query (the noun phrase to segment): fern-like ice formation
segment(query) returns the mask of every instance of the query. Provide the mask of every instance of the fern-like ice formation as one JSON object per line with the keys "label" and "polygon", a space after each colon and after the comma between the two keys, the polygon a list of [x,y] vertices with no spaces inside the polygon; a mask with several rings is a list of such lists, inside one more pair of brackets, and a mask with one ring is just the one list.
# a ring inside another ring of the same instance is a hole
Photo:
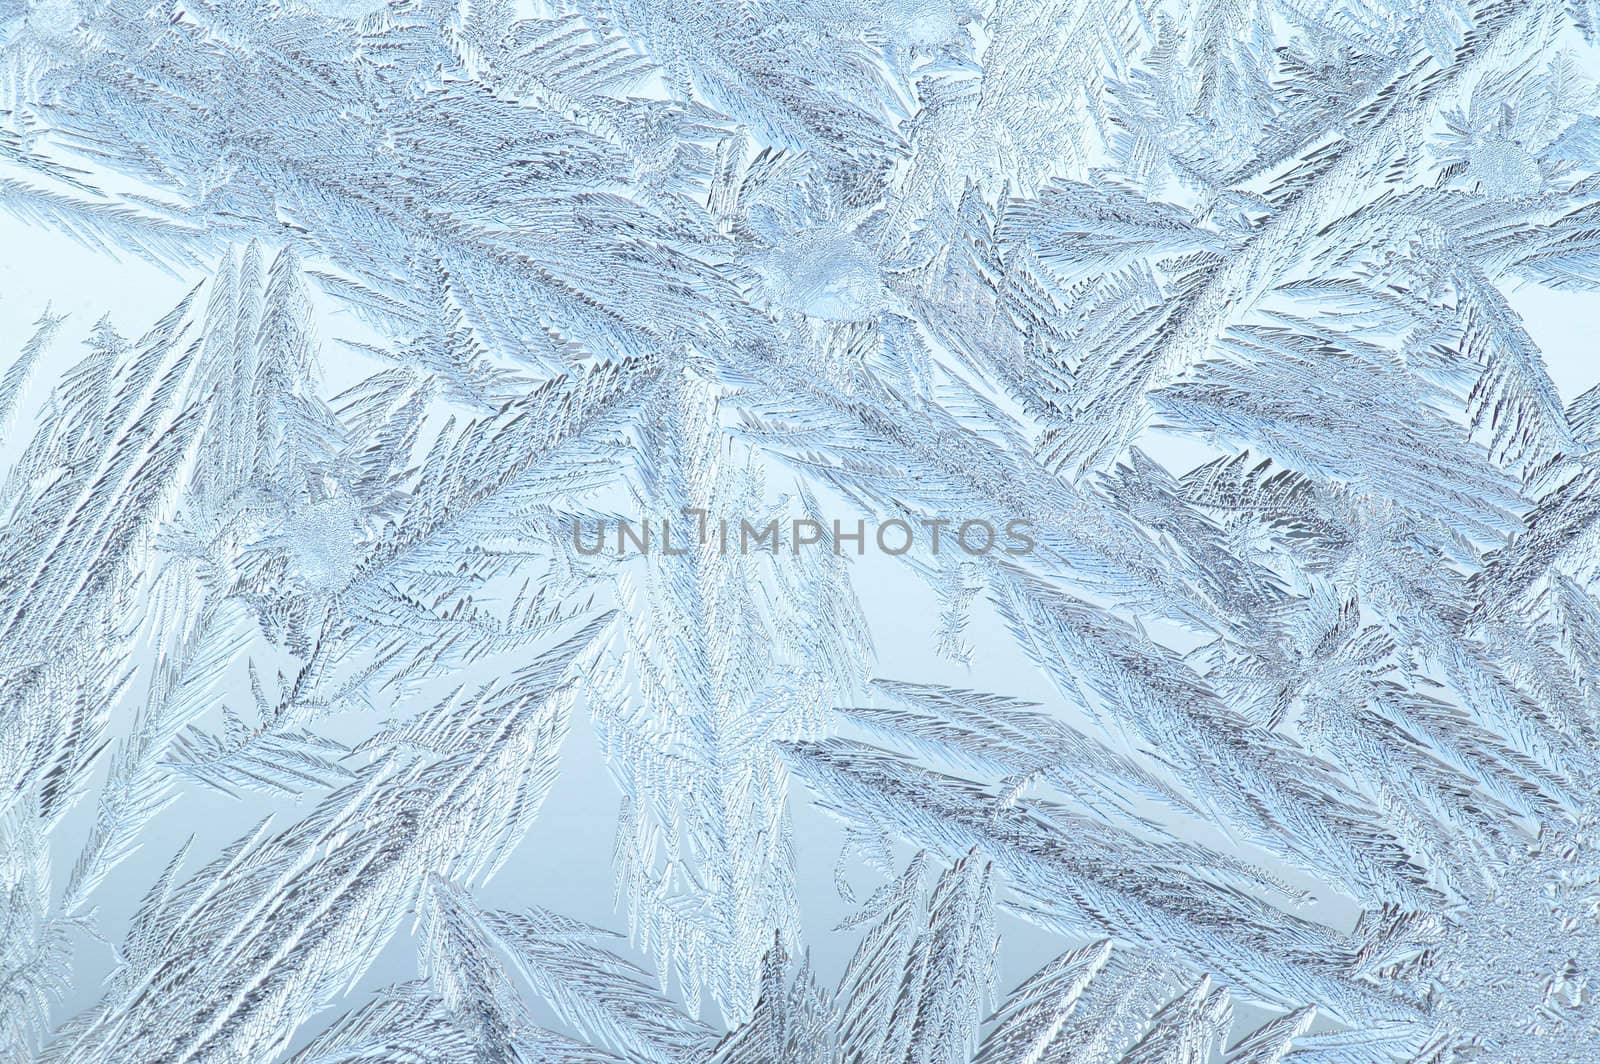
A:
{"label": "fern-like ice formation", "polygon": [[[1553,376],[1547,346],[1600,323],[1600,7],[1591,0],[785,0],[0,0],[0,205],[8,215],[0,419],[0,1060],[69,1064],[498,1062],[716,1064],[1321,1064],[1594,1061],[1600,1049],[1600,395],[1589,355]],[[61,248],[178,296],[95,320],[30,273]],[[554,816],[612,831],[611,867],[545,825]],[[581,918],[546,903],[567,877],[609,897]],[[967,525],[1023,537],[970,550]]]}

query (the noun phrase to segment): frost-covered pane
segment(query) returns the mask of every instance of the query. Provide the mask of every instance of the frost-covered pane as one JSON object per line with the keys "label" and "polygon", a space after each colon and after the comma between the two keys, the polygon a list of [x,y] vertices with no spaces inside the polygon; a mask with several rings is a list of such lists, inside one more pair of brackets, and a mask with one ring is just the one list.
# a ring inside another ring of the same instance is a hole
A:
{"label": "frost-covered pane", "polygon": [[899,0],[870,4],[720,0],[0,0],[0,1060],[101,1064],[508,1061],[706,1064],[1319,1064],[1600,1060],[1600,849],[1600,372],[1589,345],[1600,307],[1600,8],[1591,0]]}

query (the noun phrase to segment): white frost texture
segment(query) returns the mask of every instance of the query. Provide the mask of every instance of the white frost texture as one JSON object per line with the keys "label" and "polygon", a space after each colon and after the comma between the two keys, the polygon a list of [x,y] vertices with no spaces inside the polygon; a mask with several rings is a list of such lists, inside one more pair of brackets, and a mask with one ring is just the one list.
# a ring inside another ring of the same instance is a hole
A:
{"label": "white frost texture", "polygon": [[1600,0],[0,0],[0,1064],[1597,1064],[1600,1045]]}

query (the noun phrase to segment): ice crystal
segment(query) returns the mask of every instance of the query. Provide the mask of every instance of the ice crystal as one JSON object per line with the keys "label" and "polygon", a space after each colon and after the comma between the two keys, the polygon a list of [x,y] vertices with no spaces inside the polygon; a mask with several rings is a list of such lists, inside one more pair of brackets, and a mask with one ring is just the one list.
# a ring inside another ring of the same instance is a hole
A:
{"label": "ice crystal", "polygon": [[74,1063],[468,1061],[899,1064],[1577,1062],[1600,1059],[1600,388],[1583,346],[1600,284],[1600,8],[1591,0],[896,0],[881,4],[712,0],[0,0],[0,203],[5,219],[0,455],[0,1059]]}

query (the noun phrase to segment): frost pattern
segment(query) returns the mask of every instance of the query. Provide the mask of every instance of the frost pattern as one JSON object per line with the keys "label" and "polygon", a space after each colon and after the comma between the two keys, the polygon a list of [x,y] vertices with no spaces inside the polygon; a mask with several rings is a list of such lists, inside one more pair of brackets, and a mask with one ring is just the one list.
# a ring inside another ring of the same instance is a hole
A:
{"label": "frost pattern", "polygon": [[[1600,587],[1600,388],[1564,399],[1517,304],[1519,292],[1588,293],[1600,284],[1600,10],[1592,0],[900,0],[870,5],[718,0],[0,0],[0,207],[112,259],[149,263],[190,288],[138,322],[81,321],[39,304],[0,373],[0,1059],[71,1064],[465,1061],[904,1064],[1566,1062],[1600,1058]],[[808,551],[787,531],[776,552],[585,552],[569,530],[629,516],[730,523],[856,515],[1026,522],[1036,550],[856,559],[834,528]],[[616,799],[614,928],[487,898],[486,884],[515,858],[553,874],[565,856],[528,843],[581,730],[598,750]],[[874,563],[922,580],[925,676],[886,665]],[[197,794],[218,820],[176,848],[152,825]],[[845,839],[832,872],[798,856],[821,811]],[[830,932],[814,915],[828,890],[852,913]]]}

